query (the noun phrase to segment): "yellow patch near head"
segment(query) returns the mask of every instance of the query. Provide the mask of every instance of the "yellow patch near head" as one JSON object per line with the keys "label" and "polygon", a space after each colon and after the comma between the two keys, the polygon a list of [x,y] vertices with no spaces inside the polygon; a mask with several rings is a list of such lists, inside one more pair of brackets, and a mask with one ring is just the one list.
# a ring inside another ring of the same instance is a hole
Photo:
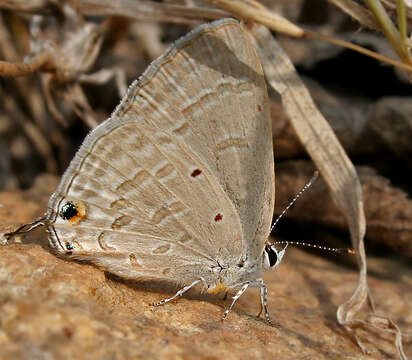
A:
{"label": "yellow patch near head", "polygon": [[228,290],[228,289],[223,283],[219,282],[216,286],[212,288],[207,291],[209,293],[217,294],[223,291]]}

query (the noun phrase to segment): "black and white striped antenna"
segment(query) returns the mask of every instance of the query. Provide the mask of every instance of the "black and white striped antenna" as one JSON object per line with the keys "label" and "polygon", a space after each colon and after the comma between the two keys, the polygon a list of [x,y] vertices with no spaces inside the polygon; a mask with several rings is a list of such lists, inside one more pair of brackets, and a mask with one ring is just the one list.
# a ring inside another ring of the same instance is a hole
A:
{"label": "black and white striped antenna", "polygon": [[[293,245],[314,248],[327,251],[338,252],[343,252],[351,254],[356,254],[355,250],[351,248],[335,248],[319,245],[302,242],[288,241],[276,241],[270,244],[272,245],[277,244]],[[295,196],[286,207],[282,212],[276,219],[272,225],[270,231],[271,232],[279,221],[290,208],[303,193],[316,181],[319,175],[319,171],[316,170],[311,178],[304,186]]]}

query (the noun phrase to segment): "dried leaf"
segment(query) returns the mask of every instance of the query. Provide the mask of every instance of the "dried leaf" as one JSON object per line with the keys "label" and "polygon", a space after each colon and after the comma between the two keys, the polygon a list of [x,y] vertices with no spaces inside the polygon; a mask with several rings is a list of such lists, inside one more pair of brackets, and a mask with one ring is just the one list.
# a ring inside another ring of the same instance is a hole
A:
{"label": "dried leaf", "polygon": [[[338,321],[354,338],[363,351],[367,352],[366,348],[354,332],[353,326],[356,319],[356,313],[362,308],[369,296],[369,302],[373,307],[373,301],[367,285],[367,277],[366,258],[363,240],[366,226],[363,205],[361,185],[355,169],[329,125],[317,109],[307,90],[301,81],[289,59],[273,38],[268,29],[260,25],[256,25],[251,29],[256,40],[256,46],[260,55],[268,82],[280,95],[285,110],[300,140],[320,171],[329,188],[332,198],[345,217],[349,227],[352,243],[357,252],[357,258],[359,269],[359,275],[358,286],[349,300],[339,306],[337,313]],[[397,351],[401,353],[399,346]]]}

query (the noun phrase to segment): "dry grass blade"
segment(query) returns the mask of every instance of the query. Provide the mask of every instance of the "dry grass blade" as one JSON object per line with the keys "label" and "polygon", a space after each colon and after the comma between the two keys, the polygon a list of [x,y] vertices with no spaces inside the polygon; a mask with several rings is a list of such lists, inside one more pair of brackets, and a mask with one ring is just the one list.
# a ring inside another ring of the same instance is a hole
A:
{"label": "dry grass blade", "polygon": [[275,31],[295,37],[300,38],[305,36],[305,31],[278,14],[269,11],[264,7],[255,1],[244,2],[240,1],[224,0],[208,0],[209,2],[232,12],[238,16],[242,17],[242,18],[254,20],[266,26]]}
{"label": "dry grass blade", "polygon": [[[408,43],[407,32],[407,24],[410,19],[410,7],[408,8],[403,0],[397,0],[397,6],[388,2],[377,0],[364,0],[370,10],[368,10],[351,0],[328,0],[332,3],[358,21],[361,25],[384,33],[388,41],[400,58],[405,64],[412,64],[412,60],[408,46],[412,46]],[[398,23],[399,31],[392,21],[384,6],[397,11]]]}
{"label": "dry grass blade", "polygon": [[24,12],[35,13],[46,13],[51,11],[53,6],[53,1],[47,0],[37,0],[33,1],[17,0],[0,0],[0,7],[2,8]]}
{"label": "dry grass blade", "polygon": [[273,13],[255,1],[225,0],[206,0],[208,1],[240,17],[248,20],[263,24],[272,30],[283,33],[287,35],[299,38],[310,38],[324,41],[353,50],[378,60],[406,70],[412,73],[412,66],[409,61],[405,63],[382,55],[355,44],[322,34],[312,32],[301,28],[288,21],[284,18]]}
{"label": "dry grass blade", "polygon": [[[266,27],[256,25],[253,29],[258,51],[261,58],[268,81],[273,88],[280,94],[284,108],[299,138],[320,171],[328,186],[332,197],[336,204],[343,213],[348,224],[353,246],[356,250],[359,269],[359,275],[358,286],[349,300],[338,307],[337,316],[339,323],[345,327],[364,352],[368,351],[354,332],[355,323],[359,323],[354,317],[369,297],[369,302],[374,311],[373,302],[367,284],[367,273],[366,258],[363,240],[366,228],[361,187],[355,168],[327,122],[317,109],[308,91],[301,81],[288,57],[278,45]],[[399,354],[403,353],[398,341],[396,343]]]}
{"label": "dry grass blade", "polygon": [[[381,28],[392,47],[403,61],[408,64],[412,64],[412,60],[409,51],[398,30],[387,13],[380,1],[376,0],[365,0],[371,11],[372,11],[381,27]],[[400,6],[398,9],[399,22],[402,28],[406,28],[406,15],[404,7]]]}
{"label": "dry grass blade", "polygon": [[391,319],[384,317],[379,316],[377,315],[373,315],[370,320],[370,323],[374,326],[378,328],[383,328],[388,330],[386,331],[392,331],[395,335],[395,343],[399,353],[401,359],[403,360],[407,360],[407,356],[404,352],[402,344],[402,333],[400,329]]}
{"label": "dry grass blade", "polygon": [[[177,23],[186,24],[197,24],[203,20],[213,20],[229,16],[229,14],[219,9],[181,5],[177,4],[162,3],[151,1],[129,0],[81,0],[75,2],[75,8],[80,14],[88,16],[122,16],[139,20]],[[48,14],[52,13],[55,7],[54,1],[44,0],[29,1],[9,0],[0,0],[0,8],[35,14]]]}
{"label": "dry grass blade", "polygon": [[[394,10],[397,8],[399,1],[400,0],[381,0],[382,3],[385,7],[386,8],[390,10]],[[403,1],[404,3],[405,8],[409,23],[412,16],[412,4],[408,1]]]}
{"label": "dry grass blade", "polygon": [[19,122],[21,127],[26,135],[32,142],[33,146],[46,160],[47,171],[51,173],[57,173],[57,163],[54,157],[53,158],[52,147],[46,139],[44,135],[36,125],[31,122],[19,108],[18,105],[13,97],[4,96],[4,107],[7,112],[14,115],[15,119]]}
{"label": "dry grass blade", "polygon": [[180,5],[163,3],[159,3],[151,1],[121,0],[114,1],[108,0],[81,0],[78,5],[80,12],[86,15],[91,15],[124,16],[145,21],[156,21],[180,23],[187,23],[185,24],[197,23],[201,20],[212,20],[222,18],[229,15],[225,12],[217,9],[191,7]]}

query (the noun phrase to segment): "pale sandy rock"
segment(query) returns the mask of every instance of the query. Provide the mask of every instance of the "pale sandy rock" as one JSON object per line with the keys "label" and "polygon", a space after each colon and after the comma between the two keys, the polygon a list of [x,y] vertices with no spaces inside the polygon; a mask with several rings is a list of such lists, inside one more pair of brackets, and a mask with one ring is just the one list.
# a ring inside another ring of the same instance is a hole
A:
{"label": "pale sandy rock", "polygon": [[[125,282],[108,276],[94,266],[61,260],[38,244],[25,244],[30,238],[46,244],[46,234],[40,230],[33,234],[28,234],[21,244],[0,246],[0,359],[226,359],[377,359],[396,358],[391,336],[384,337],[376,331],[359,330],[361,337],[374,352],[371,356],[363,355],[335,320],[336,307],[351,295],[358,279],[350,255],[337,255],[327,259],[295,249],[288,249],[284,261],[276,271],[265,276],[269,291],[269,311],[276,325],[272,327],[256,315],[259,310],[258,290],[249,290],[240,298],[233,311],[222,324],[220,318],[228,300],[224,301],[221,295],[201,295],[196,289],[181,299],[156,308],[149,306],[150,302],[159,300],[177,289],[165,284]],[[399,323],[404,331],[412,332],[412,268],[394,259],[379,259],[369,258],[370,270],[369,282],[378,310]],[[19,211],[23,219],[26,208],[32,215],[30,193],[20,195],[2,194],[0,198],[5,207],[0,209],[0,223],[4,224],[12,212]],[[412,344],[405,341],[405,352],[412,356]],[[15,203],[14,211],[8,206],[7,198]],[[45,202],[35,199],[39,206]]]}

